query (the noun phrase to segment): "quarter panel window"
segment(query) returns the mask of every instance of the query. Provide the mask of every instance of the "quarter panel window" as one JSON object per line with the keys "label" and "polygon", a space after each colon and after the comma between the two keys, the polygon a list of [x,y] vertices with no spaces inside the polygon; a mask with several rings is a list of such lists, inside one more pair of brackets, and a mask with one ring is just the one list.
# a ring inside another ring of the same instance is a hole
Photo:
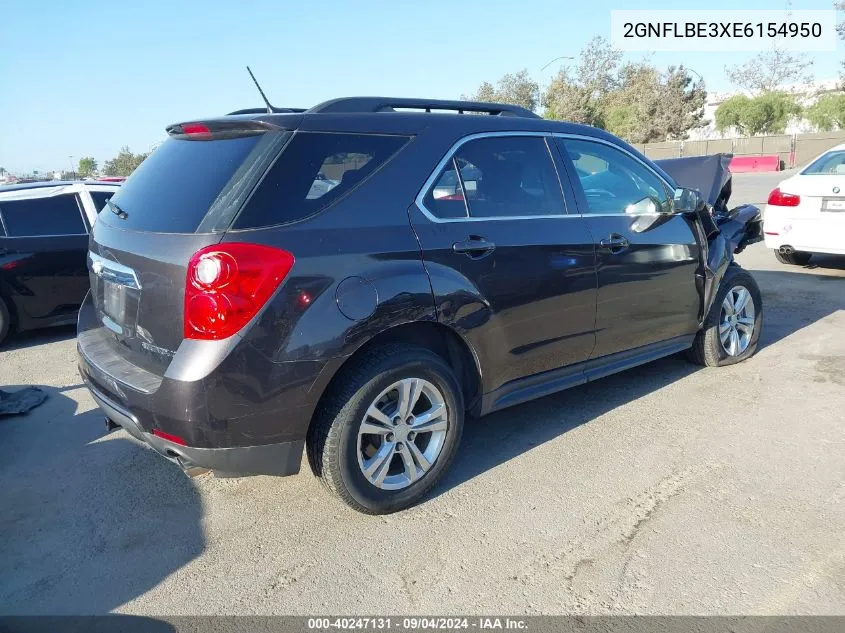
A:
{"label": "quarter panel window", "polygon": [[245,208],[235,222],[235,228],[253,228],[293,222],[316,214],[365,181],[392,158],[410,139],[406,136],[312,132],[298,132],[283,151],[260,184]]}
{"label": "quarter panel window", "polygon": [[478,218],[526,217],[537,216],[564,215],[566,211],[559,180],[544,137],[499,136],[474,139],[461,145],[425,197],[425,207],[440,217],[462,217],[468,212],[469,216]]}
{"label": "quarter panel window", "polygon": [[76,195],[61,195],[42,198],[8,201],[0,204],[0,210],[8,237],[27,237],[61,235],[85,235],[87,231],[81,216],[80,206]]}
{"label": "quarter panel window", "polygon": [[667,212],[671,210],[671,201],[669,193],[661,179],[644,165],[623,151],[602,143],[572,139],[557,139],[561,150],[571,160],[584,192],[589,213],[602,213],[636,214]]}
{"label": "quarter panel window", "polygon": [[[453,157],[445,166],[424,199],[424,206],[435,215],[441,218],[462,218],[467,217],[468,213],[464,191],[463,179],[458,176],[458,164]],[[470,174],[463,174],[464,178],[468,178]]]}

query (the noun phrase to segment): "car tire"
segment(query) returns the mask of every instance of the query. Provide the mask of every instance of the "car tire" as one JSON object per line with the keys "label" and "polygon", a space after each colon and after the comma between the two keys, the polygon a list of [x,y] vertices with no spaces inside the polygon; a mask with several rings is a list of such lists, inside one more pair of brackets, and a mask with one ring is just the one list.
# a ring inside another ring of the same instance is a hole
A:
{"label": "car tire", "polygon": [[[762,328],[763,308],[761,293],[752,275],[735,264],[728,267],[703,328],[698,333],[688,353],[689,360],[697,364],[710,367],[730,365],[743,361],[753,355],[757,349]],[[735,309],[742,301],[746,301],[739,310]],[[748,327],[752,328],[749,334]]]}
{"label": "car tire", "polygon": [[811,253],[798,251],[794,251],[788,254],[784,254],[775,248],[774,253],[777,261],[783,264],[804,266],[808,264],[812,255]]}
{"label": "car tire", "polygon": [[[457,450],[463,430],[464,406],[462,391],[453,370],[440,356],[425,348],[405,345],[388,345],[370,352],[342,372],[321,402],[310,429],[307,441],[307,454],[312,469],[329,490],[354,509],[367,514],[387,514],[411,507],[429,492],[449,466]],[[411,411],[403,411],[401,403],[412,401],[414,394],[418,397]],[[414,416],[430,416],[429,422],[418,422]],[[370,435],[366,430],[379,431]]]}
{"label": "car tire", "polygon": [[0,297],[0,344],[2,344],[6,337],[10,329],[11,320],[9,312],[4,300]]}

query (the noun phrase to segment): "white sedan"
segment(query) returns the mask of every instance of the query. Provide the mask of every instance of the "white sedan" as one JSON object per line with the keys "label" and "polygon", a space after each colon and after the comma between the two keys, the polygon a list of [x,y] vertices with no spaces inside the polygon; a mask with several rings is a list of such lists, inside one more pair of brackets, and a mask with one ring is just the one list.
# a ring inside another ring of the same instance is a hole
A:
{"label": "white sedan", "polygon": [[783,181],[770,193],[765,211],[763,228],[766,247],[774,249],[777,260],[787,264],[806,265],[813,253],[845,254],[845,143],[834,147],[817,157],[796,175]]}

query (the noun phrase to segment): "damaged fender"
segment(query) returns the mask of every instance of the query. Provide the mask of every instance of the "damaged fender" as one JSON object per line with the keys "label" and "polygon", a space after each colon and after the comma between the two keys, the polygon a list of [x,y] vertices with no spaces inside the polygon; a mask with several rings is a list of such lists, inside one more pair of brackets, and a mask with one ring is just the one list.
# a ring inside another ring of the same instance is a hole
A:
{"label": "damaged fender", "polygon": [[713,155],[654,161],[681,187],[698,190],[706,204],[696,212],[685,214],[696,236],[701,253],[696,282],[701,298],[699,317],[699,327],[703,326],[725,274],[737,254],[747,246],[763,240],[761,211],[755,205],[746,204],[729,210],[728,203],[731,193],[732,177],[728,167],[732,154],[717,154]]}

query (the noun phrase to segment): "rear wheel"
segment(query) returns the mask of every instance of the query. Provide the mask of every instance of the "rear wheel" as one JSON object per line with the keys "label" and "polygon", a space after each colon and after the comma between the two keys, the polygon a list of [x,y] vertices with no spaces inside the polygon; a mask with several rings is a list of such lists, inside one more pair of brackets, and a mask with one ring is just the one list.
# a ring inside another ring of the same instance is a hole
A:
{"label": "rear wheel", "polygon": [[749,273],[738,266],[733,265],[728,268],[703,329],[699,332],[689,353],[690,361],[707,366],[723,366],[743,361],[753,355],[757,349],[762,327],[762,314],[763,310],[761,294],[755,280]]}
{"label": "rear wheel", "polygon": [[10,327],[10,317],[8,309],[3,299],[0,297],[0,345],[8,334]]}
{"label": "rear wheel", "polygon": [[371,514],[383,514],[405,509],[418,501],[435,485],[452,461],[461,437],[464,413],[462,392],[452,369],[440,356],[424,348],[390,345],[372,352],[344,371],[321,406],[309,432],[308,455],[311,467],[329,489],[356,510]]}
{"label": "rear wheel", "polygon": [[791,265],[799,265],[804,266],[808,264],[811,257],[811,253],[798,251],[794,251],[788,254],[783,254],[776,248],[774,252],[776,259],[781,263]]}

